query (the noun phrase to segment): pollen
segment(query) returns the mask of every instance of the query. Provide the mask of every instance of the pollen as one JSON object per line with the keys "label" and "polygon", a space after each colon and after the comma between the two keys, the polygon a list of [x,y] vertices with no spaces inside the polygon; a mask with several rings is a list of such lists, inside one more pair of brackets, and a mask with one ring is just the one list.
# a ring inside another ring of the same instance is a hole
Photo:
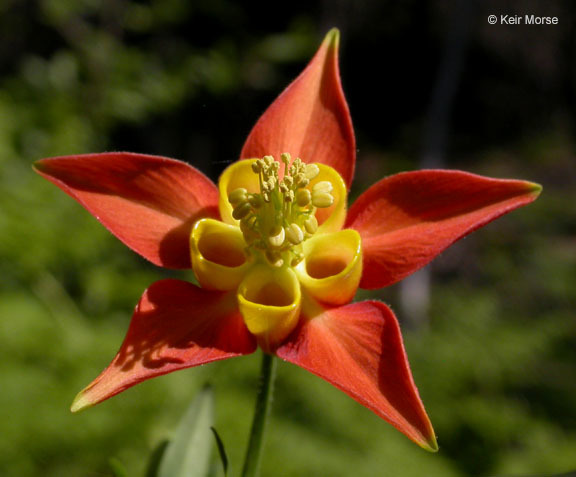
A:
{"label": "pollen", "polygon": [[275,160],[273,156],[265,156],[253,162],[251,166],[252,172],[258,176],[259,193],[250,193],[244,188],[237,188],[229,193],[228,200],[233,208],[232,216],[240,222],[240,227],[247,245],[247,252],[261,257],[273,267],[294,266],[302,260],[302,243],[318,230],[318,222],[315,216],[317,209],[330,207],[334,203],[333,186],[329,181],[320,181],[310,185],[321,171],[316,164],[306,164],[300,158],[292,159],[290,154],[284,153],[279,157],[284,166],[284,175],[280,178],[280,162]]}

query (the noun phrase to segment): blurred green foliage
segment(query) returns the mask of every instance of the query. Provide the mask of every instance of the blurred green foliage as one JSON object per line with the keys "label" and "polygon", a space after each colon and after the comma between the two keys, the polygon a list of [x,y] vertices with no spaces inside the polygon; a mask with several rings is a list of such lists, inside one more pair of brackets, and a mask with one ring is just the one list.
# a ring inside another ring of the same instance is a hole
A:
{"label": "blurred green foliage", "polygon": [[[292,2],[280,8],[219,0],[202,3],[183,0],[131,1],[7,0],[0,5],[0,409],[0,474],[7,476],[112,476],[114,466],[126,468],[129,475],[143,475],[149,453],[175,429],[179,416],[207,381],[215,388],[218,431],[226,446],[233,476],[240,470],[257,383],[258,355],[183,371],[148,382],[77,416],[67,410],[72,398],[108,364],[124,336],[134,304],[150,282],[169,276],[191,279],[190,275],[157,269],[125,248],[74,202],[31,171],[30,164],[41,157],[112,150],[128,150],[176,157],[190,162],[214,177],[237,155],[246,134],[263,109],[301,69],[326,30],[334,25],[343,27],[342,75],[356,124],[360,152],[355,195],[380,176],[416,167],[422,122],[446,27],[447,9],[432,2],[364,2]],[[538,30],[539,44],[548,64],[531,55],[535,30],[475,28],[455,114],[449,166],[494,176],[525,178],[545,185],[540,200],[475,234],[442,255],[433,266],[432,304],[428,326],[405,327],[405,339],[416,381],[439,438],[440,452],[431,456],[336,389],[301,370],[281,362],[263,471],[265,476],[441,476],[551,474],[576,469],[576,328],[574,317],[576,278],[576,190],[574,74],[564,61],[574,53],[574,26],[567,24],[573,9],[567,1],[547,2],[562,21],[557,30]],[[394,306],[402,320],[395,286],[376,294]],[[386,78],[374,74],[373,62],[385,63],[390,73]]]}

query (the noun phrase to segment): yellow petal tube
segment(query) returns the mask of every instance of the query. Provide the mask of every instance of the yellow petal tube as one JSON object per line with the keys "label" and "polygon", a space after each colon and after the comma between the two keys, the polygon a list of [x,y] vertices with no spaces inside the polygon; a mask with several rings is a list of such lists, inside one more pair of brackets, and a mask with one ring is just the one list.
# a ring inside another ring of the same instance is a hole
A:
{"label": "yellow petal tube", "polygon": [[266,352],[270,352],[287,337],[297,324],[300,312],[301,302],[301,296],[300,285],[294,272],[288,268],[273,268],[266,265],[257,265],[251,269],[240,285],[238,291],[238,297],[239,309],[250,332],[257,337],[260,346]]}
{"label": "yellow petal tube", "polygon": [[219,192],[219,210],[223,221],[229,224],[237,224],[240,222],[232,217],[233,208],[228,199],[229,194],[233,191],[239,188],[244,188],[249,193],[256,193],[260,192],[258,175],[253,172],[252,165],[257,159],[247,159],[235,162],[224,170],[218,182]]}
{"label": "yellow petal tube", "polygon": [[307,292],[315,299],[333,305],[342,305],[348,303],[353,299],[359,284],[362,272],[362,252],[360,235],[355,230],[347,229],[338,232],[313,236],[303,243],[303,253],[305,258],[295,269],[298,279]]}
{"label": "yellow petal tube", "polygon": [[242,233],[238,227],[211,219],[201,219],[194,225],[190,239],[192,266],[197,279],[203,288],[225,291],[234,289],[239,285],[251,264],[245,252],[245,244]]}
{"label": "yellow petal tube", "polygon": [[346,216],[347,190],[345,182],[335,169],[323,164],[316,164],[320,172],[310,183],[309,188],[312,190],[315,184],[328,181],[334,187],[330,193],[334,198],[334,202],[330,207],[324,208],[319,208],[316,213],[316,217],[320,225],[317,233],[335,232],[341,229],[345,221]]}

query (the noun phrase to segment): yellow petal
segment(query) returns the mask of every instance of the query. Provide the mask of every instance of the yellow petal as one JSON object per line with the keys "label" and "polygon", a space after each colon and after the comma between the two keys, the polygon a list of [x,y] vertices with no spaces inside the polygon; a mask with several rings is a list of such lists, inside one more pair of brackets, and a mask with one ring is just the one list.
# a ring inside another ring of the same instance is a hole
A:
{"label": "yellow petal", "polygon": [[334,198],[334,202],[331,206],[324,208],[319,208],[316,213],[316,216],[320,225],[318,233],[336,232],[342,228],[346,217],[347,189],[343,179],[333,168],[324,164],[316,164],[320,172],[310,183],[309,187],[312,191],[315,185],[327,181],[334,187],[330,193]]}
{"label": "yellow petal", "polygon": [[338,232],[313,236],[303,243],[303,253],[305,258],[295,269],[298,279],[307,292],[316,300],[333,305],[341,305],[350,302],[353,298],[358,287],[362,272],[362,252],[360,235],[355,230],[347,229]]}
{"label": "yellow petal", "polygon": [[208,289],[225,291],[237,288],[250,266],[251,262],[245,252],[246,245],[242,233],[238,227],[211,219],[201,219],[194,225],[190,239],[192,266],[195,274],[201,286]]}
{"label": "yellow petal", "polygon": [[223,221],[229,224],[238,224],[238,221],[232,217],[233,208],[228,199],[229,194],[240,188],[246,189],[248,193],[260,193],[258,174],[253,173],[252,165],[257,159],[247,159],[235,162],[225,169],[220,177],[218,184],[219,190],[219,210]]}
{"label": "yellow petal", "polygon": [[262,349],[268,352],[281,343],[295,327],[299,318],[301,303],[301,296],[300,285],[293,271],[288,268],[276,268],[261,264],[252,268],[240,285],[238,292],[239,309],[250,332],[256,336]]}

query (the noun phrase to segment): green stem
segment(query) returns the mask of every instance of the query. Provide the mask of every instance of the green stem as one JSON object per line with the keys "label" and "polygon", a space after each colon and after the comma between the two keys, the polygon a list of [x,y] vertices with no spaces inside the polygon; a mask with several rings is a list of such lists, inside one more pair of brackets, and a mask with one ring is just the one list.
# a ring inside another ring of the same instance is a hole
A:
{"label": "green stem", "polygon": [[276,363],[274,356],[264,353],[261,366],[260,385],[258,392],[248,446],[246,453],[242,474],[242,477],[257,477],[259,473],[262,445],[263,445],[265,429],[272,399],[273,387],[273,383],[275,375]]}

